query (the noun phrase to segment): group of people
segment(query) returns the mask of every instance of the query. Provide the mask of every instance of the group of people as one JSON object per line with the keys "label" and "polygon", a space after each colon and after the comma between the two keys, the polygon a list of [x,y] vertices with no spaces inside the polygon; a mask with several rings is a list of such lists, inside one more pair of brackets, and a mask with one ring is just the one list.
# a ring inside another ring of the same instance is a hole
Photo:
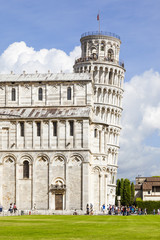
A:
{"label": "group of people", "polygon": [[12,203],[10,203],[10,206],[8,210],[10,213],[16,213],[17,209],[15,202],[14,204]]}
{"label": "group of people", "polygon": [[[120,208],[116,206],[112,205],[114,206],[109,205],[108,210],[108,214],[111,215],[121,215],[125,216],[134,215],[147,215],[147,210],[145,207],[144,209],[136,207],[137,206],[121,206]],[[160,208],[159,210],[158,208],[156,213],[156,211],[154,208],[153,210],[153,215],[155,215],[157,213],[159,216],[160,214]]]}
{"label": "group of people", "polygon": [[93,215],[93,204],[91,202],[89,206],[89,204],[87,204],[86,209],[86,215]]}
{"label": "group of people", "polygon": [[[124,206],[118,207],[114,205],[110,205],[106,208],[104,203],[101,207],[101,211],[103,214],[110,215],[119,215],[123,216],[136,215],[147,215],[147,210],[145,207],[144,209],[136,207],[137,206]],[[87,204],[86,207],[86,215],[93,215],[93,205],[91,204]],[[158,210],[157,208],[157,212],[154,208],[153,211],[153,215],[157,214],[160,215],[160,207]]]}

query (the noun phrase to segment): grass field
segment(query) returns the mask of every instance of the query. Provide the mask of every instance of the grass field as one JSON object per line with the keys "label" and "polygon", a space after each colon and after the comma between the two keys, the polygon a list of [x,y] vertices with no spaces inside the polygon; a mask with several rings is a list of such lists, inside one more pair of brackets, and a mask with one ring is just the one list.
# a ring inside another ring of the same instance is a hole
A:
{"label": "grass field", "polygon": [[92,239],[100,239],[115,240],[119,239],[124,240],[140,239],[151,240],[160,240],[160,216],[153,216],[149,215],[147,216],[22,216],[0,217],[0,239],[14,240],[25,239],[29,240],[36,239],[36,240],[43,239],[69,240]]}

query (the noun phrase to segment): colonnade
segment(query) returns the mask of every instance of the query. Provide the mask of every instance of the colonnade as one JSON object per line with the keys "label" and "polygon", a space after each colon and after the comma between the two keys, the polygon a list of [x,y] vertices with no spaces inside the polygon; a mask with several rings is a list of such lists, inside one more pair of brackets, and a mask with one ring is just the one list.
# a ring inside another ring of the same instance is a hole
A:
{"label": "colonnade", "polygon": [[95,85],[97,86],[94,89],[95,102],[98,103],[99,103],[114,105],[117,107],[122,107],[122,92],[117,90],[113,88],[109,88]]}
{"label": "colonnade", "polygon": [[78,73],[90,72],[93,71],[93,79],[95,83],[105,84],[108,85],[112,85],[116,86],[120,88],[123,88],[124,74],[124,70],[122,70],[118,68],[111,66],[113,67],[106,67],[105,64],[104,64],[100,66],[97,64],[98,65],[93,68],[88,64],[87,65],[83,64],[81,65],[77,65],[79,66],[75,67],[75,72]]}
{"label": "colonnade", "polygon": [[95,120],[97,121],[99,120],[100,122],[104,122],[108,124],[120,126],[121,115],[121,111],[116,109],[117,108],[113,108],[102,106],[95,106]]}

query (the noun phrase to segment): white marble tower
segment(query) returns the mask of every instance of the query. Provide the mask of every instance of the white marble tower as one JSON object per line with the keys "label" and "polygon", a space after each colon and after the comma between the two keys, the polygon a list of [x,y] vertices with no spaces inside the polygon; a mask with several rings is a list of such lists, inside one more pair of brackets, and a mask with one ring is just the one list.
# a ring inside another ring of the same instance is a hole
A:
{"label": "white marble tower", "polygon": [[92,128],[90,142],[92,157],[91,166],[92,164],[92,170],[90,182],[90,200],[96,209],[100,209],[103,203],[107,206],[115,203],[116,178],[118,165],[117,165],[119,145],[119,136],[121,128],[120,122],[122,110],[122,100],[124,76],[125,69],[124,68],[124,63],[119,60],[120,48],[121,41],[119,36],[112,33],[104,32],[88,32],[81,35],[81,58],[77,59],[74,68],[75,73],[88,72],[92,74],[93,84],[93,112],[91,124]]}

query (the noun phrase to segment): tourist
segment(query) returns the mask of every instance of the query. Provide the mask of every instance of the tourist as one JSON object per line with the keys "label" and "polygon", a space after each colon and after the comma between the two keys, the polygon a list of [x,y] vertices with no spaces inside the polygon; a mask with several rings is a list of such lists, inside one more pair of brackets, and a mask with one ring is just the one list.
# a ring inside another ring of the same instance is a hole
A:
{"label": "tourist", "polygon": [[147,215],[147,211],[145,207],[144,211],[144,215]]}
{"label": "tourist", "polygon": [[89,204],[87,204],[86,209],[86,214],[89,215]]}
{"label": "tourist", "polygon": [[10,206],[8,211],[11,213],[13,213],[13,204],[11,203],[10,202]]}
{"label": "tourist", "polygon": [[2,212],[3,208],[1,204],[0,205],[0,212]]}
{"label": "tourist", "polygon": [[13,209],[14,213],[16,213],[17,209],[16,204],[14,202]]}
{"label": "tourist", "polygon": [[105,213],[105,203],[104,205],[103,203],[102,208],[103,213]]}
{"label": "tourist", "polygon": [[153,209],[153,215],[155,215],[155,209]]}
{"label": "tourist", "polygon": [[78,215],[77,211],[76,210],[75,208],[75,212],[74,210],[73,215]]}
{"label": "tourist", "polygon": [[90,215],[93,215],[93,205],[94,204],[90,203]]}

